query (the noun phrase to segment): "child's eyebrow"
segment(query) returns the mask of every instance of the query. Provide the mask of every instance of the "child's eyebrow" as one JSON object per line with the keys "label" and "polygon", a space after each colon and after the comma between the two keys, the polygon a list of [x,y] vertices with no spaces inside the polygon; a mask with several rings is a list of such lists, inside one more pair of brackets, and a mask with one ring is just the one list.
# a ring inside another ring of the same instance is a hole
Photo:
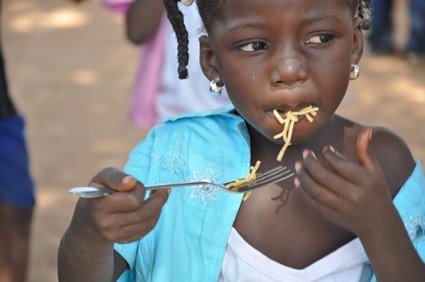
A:
{"label": "child's eyebrow", "polygon": [[[246,21],[242,20],[234,20],[229,23],[227,27],[227,31],[230,32],[236,31],[240,31],[244,29],[248,29],[253,28],[251,29],[260,28],[264,28],[266,25],[260,21],[254,21],[250,20]],[[300,20],[305,25],[310,25],[321,22],[328,22],[340,25],[344,22],[339,18],[333,15],[328,15],[322,16],[324,15],[310,17],[308,17],[308,15]]]}
{"label": "child's eyebrow", "polygon": [[303,21],[308,24],[312,24],[320,22],[332,22],[338,24],[343,24],[342,20],[339,18],[335,16],[331,15],[327,15],[325,16],[317,16],[309,18],[304,19]]}
{"label": "child's eyebrow", "polygon": [[244,29],[248,29],[252,28],[253,29],[258,28],[266,26],[265,25],[257,21],[258,22],[245,22],[245,23],[241,21],[233,21],[235,22],[231,22],[227,28],[227,29],[228,32],[239,31]]}

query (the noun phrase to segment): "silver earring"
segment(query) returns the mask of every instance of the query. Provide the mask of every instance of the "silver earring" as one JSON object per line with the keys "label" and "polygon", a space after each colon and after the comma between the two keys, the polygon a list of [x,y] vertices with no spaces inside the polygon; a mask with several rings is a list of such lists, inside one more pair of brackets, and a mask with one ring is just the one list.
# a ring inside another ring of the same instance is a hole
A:
{"label": "silver earring", "polygon": [[210,83],[210,87],[209,88],[211,94],[215,96],[219,96],[223,94],[224,87],[223,86],[219,86],[216,84],[220,82],[220,78],[219,77],[215,77]]}
{"label": "silver earring", "polygon": [[360,73],[360,69],[358,65],[356,64],[352,64],[352,69],[350,75],[350,80],[355,80],[359,77]]}
{"label": "silver earring", "polygon": [[194,0],[180,0],[181,3],[186,6],[191,6],[193,4]]}

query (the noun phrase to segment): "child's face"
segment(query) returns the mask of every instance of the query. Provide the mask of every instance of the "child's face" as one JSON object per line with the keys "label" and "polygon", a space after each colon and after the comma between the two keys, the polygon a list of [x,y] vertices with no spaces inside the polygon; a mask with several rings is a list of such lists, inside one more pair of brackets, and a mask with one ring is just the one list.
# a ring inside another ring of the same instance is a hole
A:
{"label": "child's face", "polygon": [[201,63],[205,72],[209,79],[220,76],[232,101],[240,115],[257,130],[272,141],[274,135],[282,131],[282,125],[278,123],[272,112],[275,108],[283,113],[289,110],[299,110],[309,105],[318,106],[319,112],[311,124],[305,118],[295,124],[292,144],[304,142],[322,130],[328,120],[334,113],[343,98],[347,88],[352,63],[358,63],[362,53],[363,39],[360,29],[356,28],[358,19],[354,20],[353,12],[348,0],[228,0],[223,9],[225,14],[213,23],[212,30],[205,42],[201,41]]}

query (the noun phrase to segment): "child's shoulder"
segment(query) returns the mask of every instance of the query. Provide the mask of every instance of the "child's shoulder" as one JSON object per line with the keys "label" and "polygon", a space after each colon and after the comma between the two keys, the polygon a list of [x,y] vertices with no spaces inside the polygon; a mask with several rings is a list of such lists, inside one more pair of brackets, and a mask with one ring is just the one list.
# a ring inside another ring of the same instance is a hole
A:
{"label": "child's shoulder", "polygon": [[395,132],[388,128],[380,126],[372,127],[373,131],[371,145],[375,155],[379,162],[386,177],[389,187],[394,195],[409,177],[414,169],[415,165],[415,161],[409,148],[405,140],[404,140]]}
{"label": "child's shoulder", "polygon": [[372,149],[373,153],[380,165],[387,181],[391,194],[394,196],[410,176],[414,170],[415,166],[415,161],[409,148],[405,140],[392,130],[386,127],[380,126],[372,126],[361,124],[342,118],[341,120],[344,125],[345,131],[345,145],[350,152],[355,156],[356,152],[355,152],[357,136],[363,128],[372,128],[373,132],[372,135],[370,148]]}
{"label": "child's shoulder", "polygon": [[405,140],[392,130],[388,128],[380,126],[372,127],[373,131],[372,138],[372,142],[371,144],[376,154],[383,155],[389,155],[397,160],[402,161],[405,159],[409,160],[413,160],[411,152]]}

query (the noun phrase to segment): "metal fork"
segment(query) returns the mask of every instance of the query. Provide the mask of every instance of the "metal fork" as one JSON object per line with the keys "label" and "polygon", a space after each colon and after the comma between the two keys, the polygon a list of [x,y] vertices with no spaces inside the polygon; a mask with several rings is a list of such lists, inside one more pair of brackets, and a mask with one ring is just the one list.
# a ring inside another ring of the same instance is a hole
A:
{"label": "metal fork", "polygon": [[[228,192],[237,193],[245,193],[259,188],[265,185],[279,182],[295,175],[287,168],[282,166],[278,166],[261,173],[257,173],[255,179],[248,181],[243,181],[229,188],[226,188],[227,185],[236,182],[234,181],[223,183],[215,183],[208,179],[200,181],[193,182],[171,183],[167,184],[149,185],[144,186],[146,190],[158,190],[171,188],[188,187],[198,187],[203,188],[212,186]],[[76,187],[69,190],[69,193],[84,198],[95,198],[109,195],[117,191],[110,188],[104,187]],[[237,180],[243,180],[242,178]]]}

